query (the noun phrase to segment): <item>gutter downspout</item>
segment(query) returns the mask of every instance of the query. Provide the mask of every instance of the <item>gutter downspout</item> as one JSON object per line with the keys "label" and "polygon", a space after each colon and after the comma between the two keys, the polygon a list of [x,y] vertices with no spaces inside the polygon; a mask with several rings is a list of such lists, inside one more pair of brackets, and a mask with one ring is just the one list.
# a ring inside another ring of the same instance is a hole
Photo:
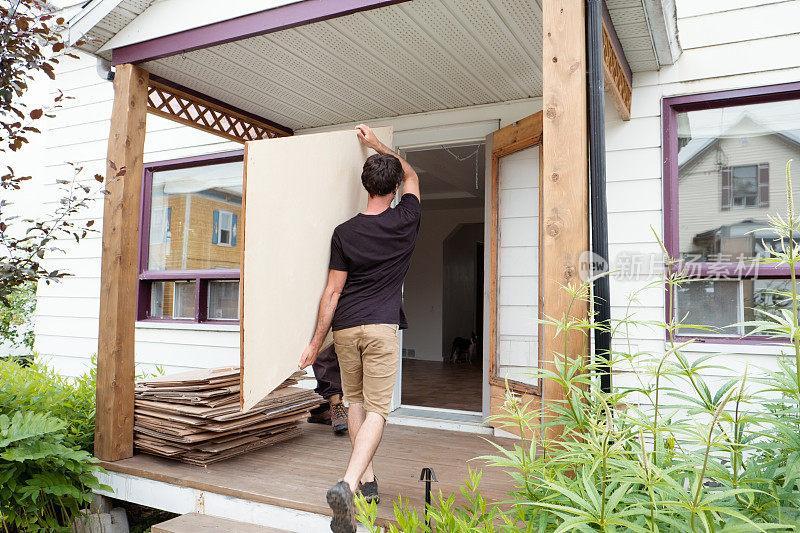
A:
{"label": "gutter downspout", "polygon": [[591,276],[597,276],[593,282],[594,320],[598,327],[594,332],[594,356],[600,378],[600,387],[603,392],[610,392],[612,379],[610,361],[611,338],[610,319],[610,287],[608,271],[608,235],[606,189],[605,103],[603,55],[603,0],[586,0],[588,95],[590,196],[591,238]]}

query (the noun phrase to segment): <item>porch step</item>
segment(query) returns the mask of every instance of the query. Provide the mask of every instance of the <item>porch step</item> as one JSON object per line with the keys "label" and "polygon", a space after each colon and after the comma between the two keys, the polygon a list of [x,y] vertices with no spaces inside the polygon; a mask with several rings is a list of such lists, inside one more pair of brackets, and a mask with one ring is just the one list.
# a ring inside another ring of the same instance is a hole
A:
{"label": "porch step", "polygon": [[151,533],[289,533],[285,530],[279,529],[225,519],[197,513],[188,513],[162,523],[152,526]]}

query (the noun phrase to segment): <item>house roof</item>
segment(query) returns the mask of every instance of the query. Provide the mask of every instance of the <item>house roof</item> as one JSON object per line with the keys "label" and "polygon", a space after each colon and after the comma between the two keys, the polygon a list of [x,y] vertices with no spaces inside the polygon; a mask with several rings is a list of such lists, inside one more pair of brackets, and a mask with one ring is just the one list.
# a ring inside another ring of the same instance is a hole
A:
{"label": "house roof", "polygon": [[734,137],[738,138],[744,135],[753,136],[774,135],[800,148],[800,130],[788,130],[778,131],[765,125],[753,118],[749,112],[745,111],[718,135],[692,138],[678,151],[678,164],[679,168],[686,166],[697,160],[697,158],[718,141],[723,138]]}

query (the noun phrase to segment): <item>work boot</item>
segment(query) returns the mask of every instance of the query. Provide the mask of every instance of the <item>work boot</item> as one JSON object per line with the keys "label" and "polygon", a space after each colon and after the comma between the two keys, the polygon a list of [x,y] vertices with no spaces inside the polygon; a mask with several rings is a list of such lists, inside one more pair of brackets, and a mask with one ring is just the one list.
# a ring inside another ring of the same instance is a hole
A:
{"label": "work boot", "polygon": [[367,482],[359,482],[358,492],[364,496],[365,500],[369,503],[373,502],[373,501],[377,504],[381,501],[378,492],[378,487],[377,478],[375,475],[373,481]]}
{"label": "work boot", "polygon": [[340,435],[348,430],[348,422],[347,411],[339,396],[337,401],[332,398],[330,402],[331,422],[333,431],[336,435]]}
{"label": "work boot", "polygon": [[328,504],[333,512],[333,516],[330,525],[333,533],[356,533],[357,527],[355,512],[354,496],[348,484],[343,481],[341,481],[328,490],[326,497]]}
{"label": "work boot", "polygon": [[307,422],[327,425],[331,425],[331,418],[330,404],[325,403],[313,409],[311,409],[309,413],[311,415],[307,418]]}

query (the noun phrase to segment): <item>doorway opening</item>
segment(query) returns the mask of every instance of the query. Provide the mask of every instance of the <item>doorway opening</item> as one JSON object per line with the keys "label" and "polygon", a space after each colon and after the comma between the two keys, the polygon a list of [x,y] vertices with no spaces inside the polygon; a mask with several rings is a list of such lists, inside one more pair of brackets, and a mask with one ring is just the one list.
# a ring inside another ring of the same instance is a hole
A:
{"label": "doorway opening", "polygon": [[482,412],[483,365],[482,361],[484,238],[484,196],[485,142],[476,142],[431,146],[404,150],[404,156],[419,174],[422,192],[422,221],[416,247],[404,285],[404,307],[409,325],[402,338],[401,405],[471,412]]}

